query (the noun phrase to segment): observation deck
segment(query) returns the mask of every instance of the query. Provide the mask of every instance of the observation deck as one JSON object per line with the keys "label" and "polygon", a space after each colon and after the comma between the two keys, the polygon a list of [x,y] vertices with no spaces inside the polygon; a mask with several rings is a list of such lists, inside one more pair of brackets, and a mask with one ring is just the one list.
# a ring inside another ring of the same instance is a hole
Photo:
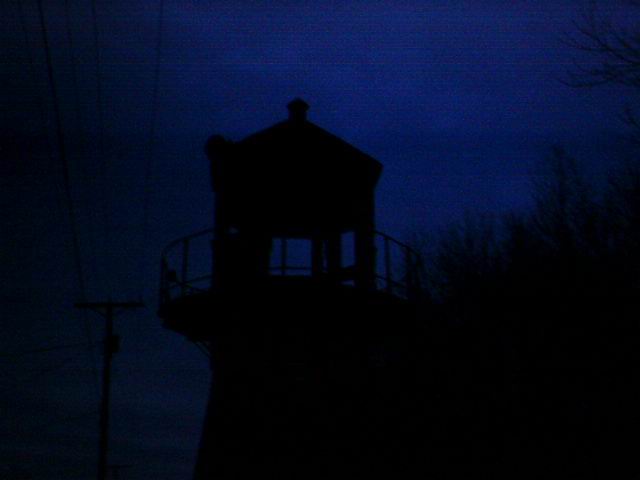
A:
{"label": "observation deck", "polygon": [[[419,300],[424,289],[424,268],[420,255],[409,246],[381,232],[375,232],[374,238],[376,267],[371,289],[356,285],[355,242],[353,236],[345,235],[342,242],[341,268],[331,271],[325,263],[313,265],[311,242],[305,239],[272,237],[267,271],[261,276],[238,275],[235,281],[215,281],[214,232],[212,228],[178,238],[166,246],[162,253],[159,298],[159,314],[167,328],[182,334],[195,341],[205,341],[212,335],[247,328],[256,328],[256,311],[260,317],[277,315],[284,305],[308,319],[316,315],[326,327],[339,318],[344,319],[346,311],[351,318],[386,318],[387,322],[398,314],[398,309],[407,308]],[[340,308],[340,315],[332,315],[331,308]],[[374,310],[376,315],[367,314],[362,308]],[[389,315],[379,314],[388,307]]]}

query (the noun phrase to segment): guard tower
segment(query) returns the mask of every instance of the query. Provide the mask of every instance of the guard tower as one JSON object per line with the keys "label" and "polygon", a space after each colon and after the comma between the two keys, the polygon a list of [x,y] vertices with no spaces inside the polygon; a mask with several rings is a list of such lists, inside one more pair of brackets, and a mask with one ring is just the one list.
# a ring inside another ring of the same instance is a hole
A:
{"label": "guard tower", "polygon": [[195,479],[379,478],[400,473],[410,463],[404,439],[410,438],[415,424],[411,416],[413,362],[416,334],[415,314],[420,292],[420,257],[407,246],[375,230],[374,215],[375,188],[383,168],[378,161],[307,120],[308,105],[298,98],[288,104],[289,119],[235,142],[213,135],[206,144],[215,201],[214,228],[173,241],[163,252],[159,313],[166,327],[189,338],[209,353],[212,367],[212,387],[195,470]]}

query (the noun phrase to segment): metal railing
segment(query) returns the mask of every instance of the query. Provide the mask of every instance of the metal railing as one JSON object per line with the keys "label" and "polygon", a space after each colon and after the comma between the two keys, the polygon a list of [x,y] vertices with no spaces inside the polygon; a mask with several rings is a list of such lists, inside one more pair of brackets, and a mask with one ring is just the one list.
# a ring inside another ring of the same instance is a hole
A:
{"label": "metal railing", "polygon": [[375,236],[377,256],[376,260],[376,280],[377,288],[391,294],[404,298],[415,298],[420,295],[423,289],[425,276],[424,266],[420,255],[408,245],[384,233],[376,231]]}
{"label": "metal railing", "polygon": [[[166,246],[162,253],[160,283],[160,306],[172,300],[199,292],[207,292],[211,287],[213,264],[213,229],[206,229],[175,240]],[[376,289],[401,298],[414,298],[420,295],[423,286],[424,272],[421,256],[409,246],[381,232],[375,232],[376,268],[374,275]],[[269,276],[311,276],[313,272],[309,239],[306,252],[299,243],[304,241],[278,237],[273,239],[269,268]],[[348,273],[354,271],[353,264],[342,267],[342,274],[338,276],[338,282],[345,284],[354,284],[354,277]],[[326,266],[322,265],[320,274],[327,275]],[[344,252],[343,261],[351,254],[353,258],[353,252]]]}
{"label": "metal railing", "polygon": [[210,290],[213,264],[212,247],[213,229],[205,229],[175,240],[168,244],[163,250],[161,258],[160,287],[160,306],[164,305],[168,301],[191,294]]}

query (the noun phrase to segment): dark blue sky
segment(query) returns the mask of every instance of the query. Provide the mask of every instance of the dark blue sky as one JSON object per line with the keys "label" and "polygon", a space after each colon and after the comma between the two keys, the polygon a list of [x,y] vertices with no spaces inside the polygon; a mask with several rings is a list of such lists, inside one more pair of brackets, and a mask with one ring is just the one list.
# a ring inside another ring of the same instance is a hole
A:
{"label": "dark blue sky", "polygon": [[[595,175],[601,175],[625,150],[619,113],[634,101],[633,92],[615,86],[575,90],[560,82],[574,61],[589,62],[561,42],[590,2],[560,1],[179,2],[166,0],[161,40],[155,142],[150,148],[159,2],[97,2],[100,69],[96,65],[90,1],[70,2],[67,17],[63,1],[43,2],[69,160],[73,201],[77,212],[83,267],[90,299],[144,297],[146,310],[121,316],[116,326],[123,336],[123,350],[115,359],[112,463],[132,465],[121,478],[186,478],[191,471],[208,389],[208,363],[192,345],[163,329],[155,315],[158,263],[161,247],[174,238],[211,225],[212,201],[202,143],[214,132],[236,140],[286,117],[285,103],[299,95],[312,106],[308,118],[380,160],[385,167],[378,191],[378,227],[401,238],[413,231],[432,232],[469,214],[496,213],[527,207],[531,174],[553,144],[562,143]],[[17,0],[0,4],[1,27],[0,210],[2,217],[0,288],[0,354],[86,341],[82,316],[71,307],[78,296],[60,163],[47,155],[47,140],[55,145],[54,121],[36,2]],[[37,478],[88,478],[94,475],[97,434],[97,386],[87,349],[68,350],[1,359],[0,435],[0,465],[23,467]],[[628,16],[622,2],[607,1],[606,10],[617,17]],[[94,340],[101,335],[99,318],[88,315]],[[103,102],[102,142],[97,102],[99,88]],[[144,222],[144,198],[150,201],[148,222]],[[145,181],[146,165],[151,166],[149,182]]]}

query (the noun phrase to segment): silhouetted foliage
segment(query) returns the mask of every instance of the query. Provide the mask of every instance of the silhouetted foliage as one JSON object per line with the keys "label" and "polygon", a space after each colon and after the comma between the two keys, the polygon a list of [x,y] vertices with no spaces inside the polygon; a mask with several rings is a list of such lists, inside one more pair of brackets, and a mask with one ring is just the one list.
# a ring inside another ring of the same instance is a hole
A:
{"label": "silhouetted foliage", "polygon": [[[570,37],[569,43],[577,49],[593,55],[598,62],[589,66],[581,66],[577,71],[571,72],[571,79],[574,84],[580,86],[592,86],[610,83],[618,83],[636,88],[640,88],[640,34],[637,30],[637,26],[626,26],[618,24],[608,16],[597,10],[597,4],[593,3],[589,9],[580,21],[574,23],[578,33]],[[625,3],[632,8],[640,8],[640,2],[629,0]]]}
{"label": "silhouetted foliage", "polygon": [[[429,321],[439,325],[439,337],[448,339],[436,348],[438,377],[448,379],[441,386],[441,443],[465,450],[472,463],[468,471],[525,478],[534,477],[552,469],[564,475],[612,476],[619,469],[635,476],[639,472],[631,454],[637,443],[623,440],[640,422],[635,405],[640,398],[640,385],[634,374],[640,351],[640,330],[637,319],[640,270],[640,168],[628,163],[613,174],[608,182],[599,192],[585,181],[574,159],[556,146],[534,180],[534,206],[527,212],[510,214],[498,221],[468,217],[462,225],[444,233],[427,260],[431,295],[434,300]],[[453,459],[444,454],[441,469],[450,469]]]}
{"label": "silhouetted foliage", "polygon": [[[569,72],[567,84],[578,87],[590,87],[611,84],[617,84],[629,87],[636,91],[640,88],[640,24],[624,25],[603,13],[594,1],[582,20],[575,23],[576,33],[568,37],[567,43],[578,51],[585,52],[592,58],[587,62],[576,61],[574,69]],[[640,122],[635,111],[630,105],[623,112],[622,118],[632,130],[634,142],[640,143]],[[640,9],[640,2],[633,0],[626,0],[629,15],[625,15],[624,21],[632,18]]]}

